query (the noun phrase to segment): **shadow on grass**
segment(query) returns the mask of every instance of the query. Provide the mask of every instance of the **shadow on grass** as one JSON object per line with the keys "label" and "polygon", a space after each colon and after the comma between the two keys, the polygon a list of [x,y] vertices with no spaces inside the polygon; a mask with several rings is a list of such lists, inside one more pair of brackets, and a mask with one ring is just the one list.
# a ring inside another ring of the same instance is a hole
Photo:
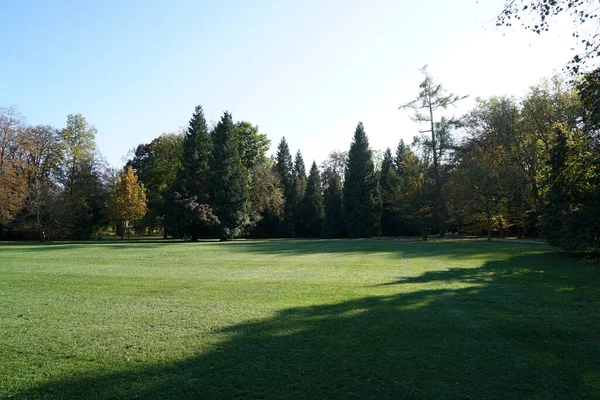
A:
{"label": "shadow on grass", "polygon": [[228,246],[223,250],[254,254],[260,254],[290,256],[317,254],[378,254],[382,253],[395,254],[400,257],[434,257],[438,256],[454,258],[477,257],[481,256],[483,252],[488,255],[494,252],[503,257],[508,253],[513,252],[517,254],[531,250],[542,251],[549,251],[550,247],[546,245],[503,242],[488,243],[484,241],[474,240],[455,240],[451,239],[433,240],[426,242],[413,238],[381,238],[359,239],[274,239],[262,240],[246,239],[221,242],[216,239],[206,239],[195,242],[185,242],[179,239],[136,238],[135,240],[121,240],[117,238],[111,238],[106,240],[94,241],[15,242],[0,242],[0,250],[5,246],[17,246],[20,251],[31,252],[55,250],[68,250],[79,249],[86,246],[90,247],[115,250],[131,250],[150,249],[176,245],[191,248],[196,248],[201,252],[204,245],[221,246]]}
{"label": "shadow on grass", "polygon": [[[563,254],[520,254],[505,260],[489,262],[480,268],[427,272],[416,278],[400,279],[380,287],[387,294],[331,304],[282,310],[271,318],[229,326],[221,331],[222,341],[207,351],[171,364],[109,373],[91,372],[38,386],[13,396],[17,398],[185,399],[209,398],[298,399],[342,398],[347,399],[444,398],[575,398],[600,396],[600,377],[598,366],[600,351],[600,332],[598,282],[598,263],[567,263]],[[430,285],[414,292],[400,292],[406,283]],[[453,282],[463,283],[462,287],[453,288]],[[399,292],[388,294],[396,286]]]}

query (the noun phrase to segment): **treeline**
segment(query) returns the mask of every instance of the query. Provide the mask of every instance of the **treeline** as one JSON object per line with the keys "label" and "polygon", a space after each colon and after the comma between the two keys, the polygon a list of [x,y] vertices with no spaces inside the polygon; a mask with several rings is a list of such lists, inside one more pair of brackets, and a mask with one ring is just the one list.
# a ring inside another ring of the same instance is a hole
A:
{"label": "treeline", "polygon": [[400,107],[415,110],[414,120],[423,124],[423,129],[410,146],[400,141],[396,149],[386,149],[380,157],[370,148],[363,123],[357,125],[349,151],[334,151],[319,167],[314,161],[308,171],[300,151],[292,153],[283,137],[274,156],[266,156],[271,141],[248,121],[235,122],[227,111],[213,128],[208,127],[201,107],[197,106],[185,133],[166,134],[136,148],[123,171],[112,171],[102,160],[94,145],[95,129],[80,115],[70,115],[64,129],[27,126],[14,109],[0,109],[0,225],[3,238],[91,238],[111,227],[120,234],[127,230],[195,240],[200,238],[271,237],[348,237],[442,235],[452,232],[545,237],[553,244],[568,250],[587,250],[599,248],[600,150],[597,139],[600,126],[600,71],[595,71],[570,84],[557,77],[532,87],[523,98],[503,97],[477,99],[475,108],[459,119],[441,117],[439,112],[464,98],[449,93],[425,70],[418,98]]}

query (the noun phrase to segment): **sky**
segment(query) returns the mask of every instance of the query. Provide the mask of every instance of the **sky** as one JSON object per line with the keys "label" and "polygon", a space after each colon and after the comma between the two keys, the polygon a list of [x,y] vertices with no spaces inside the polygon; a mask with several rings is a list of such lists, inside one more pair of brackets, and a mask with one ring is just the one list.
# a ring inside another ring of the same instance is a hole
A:
{"label": "sky", "polygon": [[453,93],[470,96],[457,107],[444,111],[449,116],[459,116],[473,106],[476,98],[497,95],[522,95],[532,85],[560,70],[574,54],[569,20],[559,21],[548,34],[538,35],[519,28],[496,28],[495,17],[502,9],[504,0],[438,0],[402,1],[304,0],[204,1],[150,0],[56,1],[6,0],[0,1],[0,106],[15,105],[30,124],[65,125],[66,115],[80,113],[99,130],[95,141],[111,166],[120,167],[128,151],[165,133],[177,131],[186,126],[197,104],[202,104],[208,123],[216,123],[224,111],[229,111],[235,120],[249,121],[270,137],[272,155],[284,135],[293,153],[300,149],[308,166],[314,159],[319,164],[333,150],[348,150],[357,122],[363,121],[372,149],[395,148],[401,138],[410,143],[420,128],[410,118],[410,112],[397,110],[399,105],[415,98],[422,78],[420,70],[426,64],[436,80]]}

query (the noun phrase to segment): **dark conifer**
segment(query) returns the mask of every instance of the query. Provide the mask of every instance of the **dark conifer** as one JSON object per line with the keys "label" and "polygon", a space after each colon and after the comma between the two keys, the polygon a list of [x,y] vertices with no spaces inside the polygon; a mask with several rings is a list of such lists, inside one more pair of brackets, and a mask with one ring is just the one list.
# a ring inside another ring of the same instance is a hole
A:
{"label": "dark conifer", "polygon": [[381,202],[373,160],[368,141],[362,122],[356,128],[353,141],[351,145],[346,169],[343,196],[343,210],[346,230],[349,237],[368,237],[380,235]]}
{"label": "dark conifer", "polygon": [[281,236],[286,237],[295,237],[295,229],[297,202],[294,174],[293,162],[289,147],[284,136],[279,143],[276,158],[276,163],[275,167],[282,184],[285,201],[283,223],[281,229]]}
{"label": "dark conifer", "polygon": [[234,130],[234,126],[231,114],[226,111],[212,133],[213,144],[211,156],[211,183],[212,203],[219,222],[217,228],[220,239],[225,240],[233,238],[240,235],[244,226],[249,223],[249,178],[239,153],[239,145]]}
{"label": "dark conifer", "polygon": [[307,182],[306,191],[305,195],[299,204],[298,218],[301,223],[301,231],[305,237],[320,237],[324,215],[324,209],[321,179],[317,165],[313,161]]}
{"label": "dark conifer", "polygon": [[324,194],[324,200],[325,216],[322,228],[321,236],[324,238],[338,238],[346,236],[345,229],[345,225],[342,213],[342,205],[343,201],[342,188],[342,184],[340,176],[332,170],[326,172],[328,175],[326,180],[328,184]]}

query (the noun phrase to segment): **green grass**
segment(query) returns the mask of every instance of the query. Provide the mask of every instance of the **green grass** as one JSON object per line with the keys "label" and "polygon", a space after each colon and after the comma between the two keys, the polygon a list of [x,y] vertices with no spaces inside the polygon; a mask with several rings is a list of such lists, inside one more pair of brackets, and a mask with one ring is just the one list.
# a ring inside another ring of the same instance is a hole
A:
{"label": "green grass", "polygon": [[203,398],[295,399],[498,398],[600,398],[600,265],[561,254],[544,245],[470,241],[418,242],[377,239],[369,240],[291,240],[190,243],[153,241],[0,245],[0,398],[196,399]]}

